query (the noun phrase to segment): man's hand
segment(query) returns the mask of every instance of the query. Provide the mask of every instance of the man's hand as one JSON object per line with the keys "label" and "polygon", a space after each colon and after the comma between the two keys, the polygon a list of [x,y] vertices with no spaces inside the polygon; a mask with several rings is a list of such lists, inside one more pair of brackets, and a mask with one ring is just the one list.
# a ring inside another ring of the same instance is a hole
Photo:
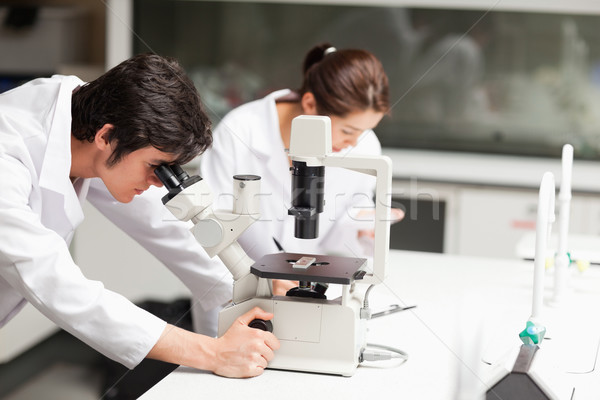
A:
{"label": "man's hand", "polygon": [[191,332],[172,325],[167,325],[158,341],[146,356],[150,358],[210,371],[216,374],[228,377],[252,377],[262,374],[269,361],[273,359],[275,350],[279,348],[280,344],[277,338],[270,332],[252,328],[247,325],[254,319],[270,320],[274,316],[258,308],[254,308],[237,319],[223,336],[217,339]]}
{"label": "man's hand", "polygon": [[249,323],[255,319],[270,320],[274,316],[256,307],[245,314],[237,318],[224,335],[217,339],[213,372],[218,375],[230,377],[250,377],[260,375],[266,367],[269,361],[273,359],[274,353],[280,346],[279,340],[270,332],[248,327]]}

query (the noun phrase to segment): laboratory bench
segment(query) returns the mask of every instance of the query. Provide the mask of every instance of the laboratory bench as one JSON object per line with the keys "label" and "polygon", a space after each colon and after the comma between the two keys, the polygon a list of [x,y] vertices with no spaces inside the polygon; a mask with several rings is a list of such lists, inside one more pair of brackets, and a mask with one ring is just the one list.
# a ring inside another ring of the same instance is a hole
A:
{"label": "laboratory bench", "polygon": [[[473,398],[472,393],[482,393],[494,375],[491,366],[498,366],[511,351],[520,347],[519,331],[523,330],[531,312],[533,261],[509,260],[394,250],[390,252],[388,278],[371,292],[370,302],[374,312],[393,304],[417,307],[368,321],[367,342],[395,347],[409,354],[408,361],[396,360],[366,363],[359,366],[353,376],[349,377],[268,369],[260,376],[248,379],[231,379],[181,366],[143,395],[142,400],[176,398],[180,400],[202,398],[236,399],[240,397],[268,399],[293,398],[377,398],[388,397],[412,399],[442,399]],[[568,294],[562,307],[544,307],[544,315],[548,333],[537,354],[546,356],[567,384],[576,387],[576,399],[590,399],[600,393],[600,372],[596,366],[600,336],[600,321],[594,317],[600,308],[600,271],[597,267],[571,276]],[[551,274],[547,274],[546,296],[551,294]]]}

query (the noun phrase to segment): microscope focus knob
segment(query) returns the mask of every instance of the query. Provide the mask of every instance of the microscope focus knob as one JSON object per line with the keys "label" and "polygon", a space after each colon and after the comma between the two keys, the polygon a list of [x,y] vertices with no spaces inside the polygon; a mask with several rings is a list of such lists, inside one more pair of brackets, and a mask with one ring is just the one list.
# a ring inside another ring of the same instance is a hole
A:
{"label": "microscope focus knob", "polygon": [[197,241],[204,247],[213,247],[218,245],[221,241],[224,235],[224,229],[221,223],[215,219],[210,218],[208,219],[204,219],[197,222],[192,229],[192,232]]}
{"label": "microscope focus knob", "polygon": [[248,325],[249,327],[262,330],[264,331],[273,332],[273,325],[271,321],[270,320],[254,319]]}

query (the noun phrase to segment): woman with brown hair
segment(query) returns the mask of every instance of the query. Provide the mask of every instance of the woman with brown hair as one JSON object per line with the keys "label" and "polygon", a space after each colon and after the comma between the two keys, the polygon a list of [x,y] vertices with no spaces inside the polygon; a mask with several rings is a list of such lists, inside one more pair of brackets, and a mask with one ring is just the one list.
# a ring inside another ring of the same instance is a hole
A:
{"label": "woman with brown hair", "polygon": [[[338,50],[329,44],[314,46],[306,55],[303,67],[304,80],[301,88],[295,91],[288,89],[278,90],[261,99],[240,106],[224,117],[215,130],[213,147],[205,152],[202,158],[201,171],[213,190],[217,208],[231,208],[231,179],[234,174],[255,174],[261,176],[261,218],[240,237],[240,244],[253,259],[281,250],[317,254],[334,254],[352,256],[370,256],[359,243],[369,237],[373,227],[373,217],[364,218],[365,209],[373,209],[373,191],[375,182],[373,177],[340,168],[327,168],[325,174],[325,208],[320,217],[319,237],[313,241],[294,238],[294,221],[287,211],[291,204],[291,180],[289,172],[290,163],[286,151],[290,147],[291,121],[299,115],[325,115],[330,117],[332,124],[332,150],[338,154],[377,155],[381,153],[380,143],[372,130],[389,110],[388,79],[379,60],[367,51],[352,49]],[[394,215],[401,218],[400,212]]]}

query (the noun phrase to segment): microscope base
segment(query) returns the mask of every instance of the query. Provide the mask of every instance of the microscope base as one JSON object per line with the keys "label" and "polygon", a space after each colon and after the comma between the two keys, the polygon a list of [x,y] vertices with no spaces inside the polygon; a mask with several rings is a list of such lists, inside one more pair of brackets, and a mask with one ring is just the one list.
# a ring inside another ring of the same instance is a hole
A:
{"label": "microscope base", "polygon": [[281,347],[275,353],[275,357],[269,364],[268,368],[350,376],[356,371],[361,350],[365,347],[366,323],[359,318],[360,301],[350,301],[351,305],[343,306],[339,300],[328,300],[282,297],[277,296],[270,298],[255,298],[225,308],[219,315],[219,336],[225,333],[237,317],[257,306],[268,312],[273,313],[273,332],[280,341]]}

